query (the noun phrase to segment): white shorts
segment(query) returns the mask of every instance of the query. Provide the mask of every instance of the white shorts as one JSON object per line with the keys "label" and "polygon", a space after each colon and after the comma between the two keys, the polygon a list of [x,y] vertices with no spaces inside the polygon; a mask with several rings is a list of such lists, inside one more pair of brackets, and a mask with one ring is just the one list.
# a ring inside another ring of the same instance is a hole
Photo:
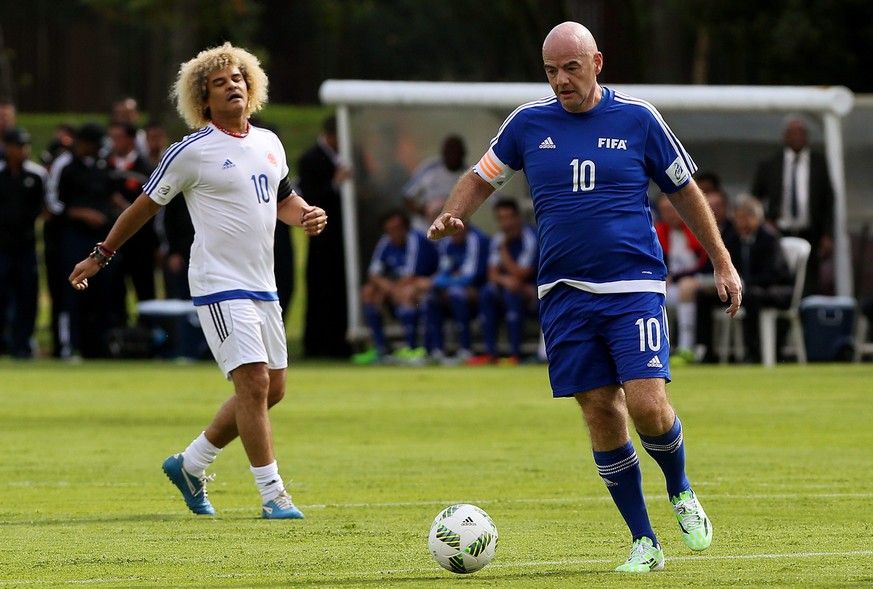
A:
{"label": "white shorts", "polygon": [[209,347],[220,368],[228,378],[231,371],[244,364],[255,363],[266,363],[269,369],[287,369],[288,361],[286,336],[279,303],[275,301],[264,301],[245,299],[233,299],[196,307],[199,319]]}

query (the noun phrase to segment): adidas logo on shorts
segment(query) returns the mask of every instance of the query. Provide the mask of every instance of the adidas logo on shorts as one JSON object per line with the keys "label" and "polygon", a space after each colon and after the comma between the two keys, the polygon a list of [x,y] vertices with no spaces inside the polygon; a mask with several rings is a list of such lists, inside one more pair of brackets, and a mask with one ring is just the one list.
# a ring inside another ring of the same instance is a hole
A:
{"label": "adidas logo on shorts", "polygon": [[647,364],[647,367],[652,368],[662,368],[663,366],[658,357],[654,356]]}

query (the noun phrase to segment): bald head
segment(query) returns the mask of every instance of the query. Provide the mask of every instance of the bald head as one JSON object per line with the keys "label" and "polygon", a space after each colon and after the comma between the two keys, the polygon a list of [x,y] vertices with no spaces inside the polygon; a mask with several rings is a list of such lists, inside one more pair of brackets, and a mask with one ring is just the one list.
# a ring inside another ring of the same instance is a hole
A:
{"label": "bald head", "polygon": [[545,38],[542,50],[544,68],[551,86],[564,109],[574,113],[585,112],[597,105],[602,97],[602,90],[595,79],[602,69],[603,57],[599,51],[593,36],[587,28],[577,22],[564,22],[553,28]]}
{"label": "bald head", "polygon": [[571,21],[566,21],[556,26],[549,32],[544,41],[543,46],[543,54],[550,52],[571,49],[584,53],[598,53],[596,41],[590,31],[584,26],[579,23]]}

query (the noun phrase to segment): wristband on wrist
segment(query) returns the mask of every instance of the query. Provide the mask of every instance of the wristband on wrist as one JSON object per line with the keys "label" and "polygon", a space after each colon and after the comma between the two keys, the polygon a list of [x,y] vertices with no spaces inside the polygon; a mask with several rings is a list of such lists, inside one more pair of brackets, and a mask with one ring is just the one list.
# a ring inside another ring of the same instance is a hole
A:
{"label": "wristband on wrist", "polygon": [[89,255],[90,258],[96,261],[101,268],[103,268],[109,264],[116,252],[105,247],[102,242],[96,244],[93,250]]}

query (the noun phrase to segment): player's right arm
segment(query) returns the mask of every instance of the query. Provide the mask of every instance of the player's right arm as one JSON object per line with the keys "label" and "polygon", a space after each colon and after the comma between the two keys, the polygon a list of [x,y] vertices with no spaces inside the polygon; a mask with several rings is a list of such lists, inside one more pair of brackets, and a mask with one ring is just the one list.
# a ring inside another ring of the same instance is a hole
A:
{"label": "player's right arm", "polygon": [[[124,210],[116,221],[102,245],[105,254],[106,250],[113,253],[107,257],[111,258],[114,253],[150,219],[160,210],[161,206],[143,192],[130,207]],[[69,279],[72,286],[78,290],[83,290],[88,287],[87,279],[97,273],[107,262],[103,262],[90,255],[76,265]]]}
{"label": "player's right arm", "polygon": [[464,220],[469,218],[485,201],[495,191],[494,187],[471,170],[463,175],[454,188],[441,213],[432,224],[428,231],[427,238],[435,240],[458,233],[464,226]]}

